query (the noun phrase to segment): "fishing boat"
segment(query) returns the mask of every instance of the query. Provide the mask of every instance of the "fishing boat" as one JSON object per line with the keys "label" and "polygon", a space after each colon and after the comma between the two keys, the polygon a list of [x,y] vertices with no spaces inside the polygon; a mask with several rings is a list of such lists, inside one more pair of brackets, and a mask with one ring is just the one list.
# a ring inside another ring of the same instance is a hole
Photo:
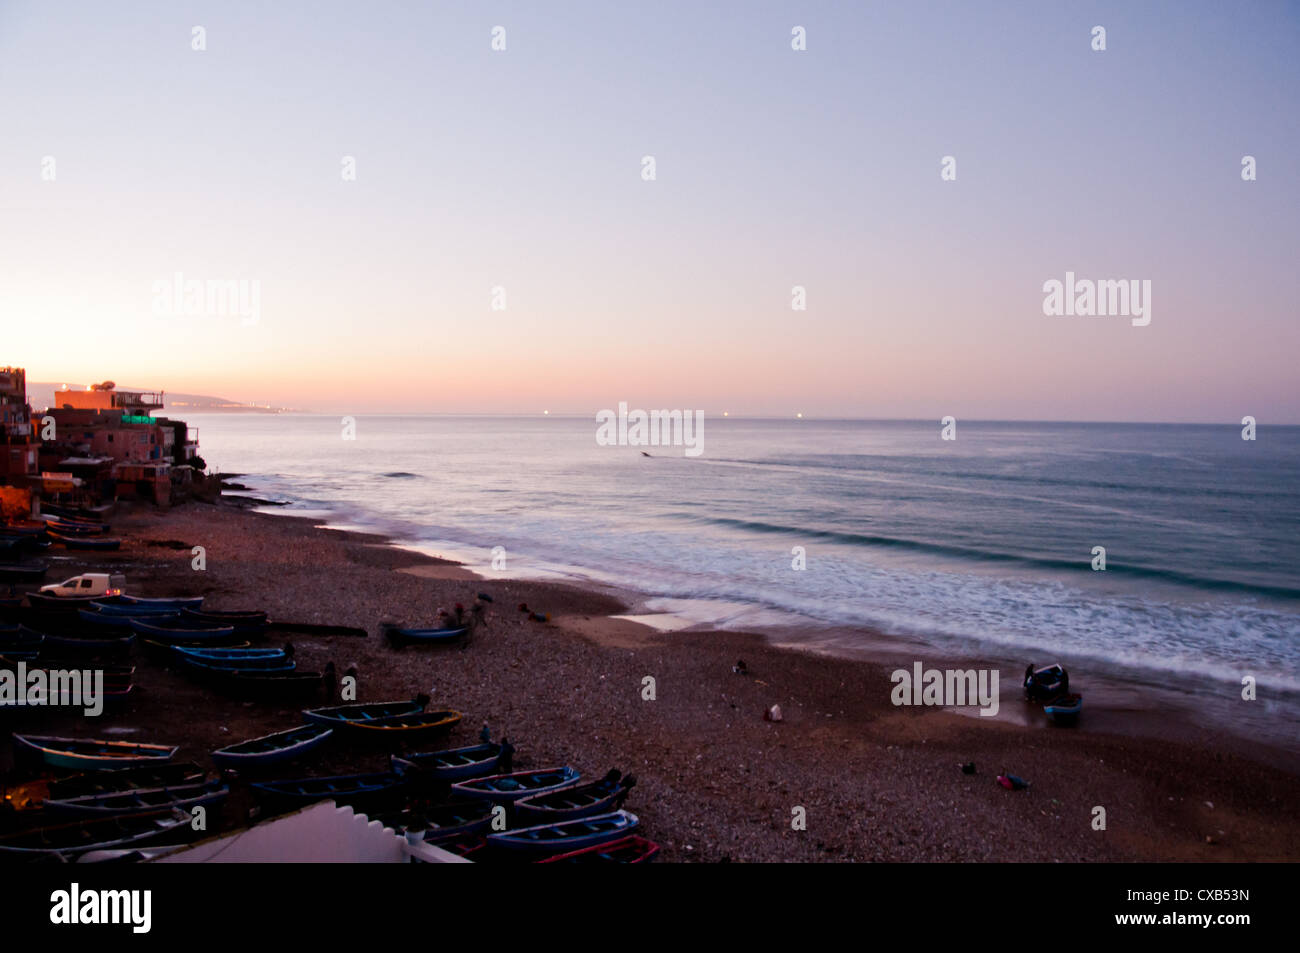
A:
{"label": "fishing boat", "polygon": [[203,596],[191,597],[143,597],[123,594],[106,601],[112,604],[159,608],[166,608],[175,611],[200,609],[204,600]]}
{"label": "fishing boat", "polygon": [[488,847],[492,849],[531,853],[561,854],[611,842],[631,834],[640,825],[636,814],[620,810],[614,812],[578,819],[487,834]]}
{"label": "fishing boat", "polygon": [[373,703],[362,703],[307,710],[302,713],[308,722],[330,726],[335,726],[344,722],[354,722],[416,713],[423,711],[429,700],[427,695],[421,694],[411,701],[396,701]]}
{"label": "fishing boat", "polygon": [[661,850],[659,845],[639,835],[630,835],[614,841],[543,858],[537,863],[589,863],[630,864],[652,862]]}
{"label": "fishing boat", "polygon": [[420,778],[451,782],[488,775],[494,771],[500,762],[502,746],[493,742],[432,752],[391,756],[391,767],[399,773],[412,775]]}
{"label": "fishing boat", "polygon": [[1082,696],[1078,694],[1064,694],[1044,704],[1044,712],[1054,721],[1061,724],[1071,724],[1078,720],[1082,707]]}
{"label": "fishing boat", "polygon": [[479,799],[453,798],[437,805],[387,814],[372,815],[372,819],[406,837],[408,841],[440,844],[451,840],[471,837],[489,828],[493,819],[495,806],[489,802]]}
{"label": "fishing boat", "polygon": [[197,806],[209,806],[224,800],[229,794],[230,788],[218,779],[170,786],[134,789],[125,791],[100,793],[46,800],[45,809],[53,813],[92,816],[138,813],[144,811],[176,808],[191,811]]}
{"label": "fishing boat", "polygon": [[1026,670],[1024,684],[1026,698],[1035,701],[1048,701],[1068,691],[1069,678],[1065,669],[1059,664],[1053,664],[1036,669],[1031,663]]}
{"label": "fishing boat", "polygon": [[267,623],[267,612],[259,610],[218,610],[190,608],[184,608],[181,615],[187,619],[221,625],[250,626],[254,625],[263,626]]}
{"label": "fishing boat", "polygon": [[235,629],[230,627],[191,628],[195,623],[176,622],[174,625],[170,619],[152,619],[148,621],[141,618],[130,618],[130,626],[137,634],[161,641],[178,641],[183,640],[216,644],[225,641],[232,640],[235,636]]}
{"label": "fishing boat", "polygon": [[291,653],[284,648],[258,647],[210,647],[170,646],[171,650],[176,654],[215,662],[236,661],[268,660],[273,662],[291,657]]}
{"label": "fishing boat", "polygon": [[277,802],[306,804],[328,799],[341,804],[356,805],[360,803],[381,802],[399,794],[404,782],[400,775],[393,772],[372,773],[325,777],[312,777],[254,783],[250,786],[261,796]]}
{"label": "fishing boat", "polygon": [[[212,648],[211,644],[203,641],[196,642],[188,640],[162,641],[144,638],[140,640],[139,644],[150,657],[164,661],[175,661],[175,648],[182,647],[198,648],[203,647]],[[243,642],[222,640],[219,645],[224,648],[233,648],[248,647],[252,644],[244,640]]]}
{"label": "fishing boat", "polygon": [[0,653],[7,656],[11,653],[23,653],[39,651],[45,639],[45,635],[21,625],[0,627]]}
{"label": "fishing boat", "polygon": [[96,770],[110,768],[121,768],[170,761],[179,747],[126,741],[111,741],[14,734],[13,739],[21,749],[39,755],[48,766],[78,770]]}
{"label": "fishing boat", "polygon": [[210,672],[206,678],[207,684],[221,691],[239,698],[276,702],[301,701],[320,698],[325,689],[326,676],[320,672],[282,671],[269,671],[257,669],[246,669],[226,672]]}
{"label": "fishing boat", "polygon": [[75,550],[113,551],[121,548],[121,540],[117,538],[90,536],[79,536],[67,535],[50,530],[49,534],[50,538],[68,549]]}
{"label": "fishing boat", "polygon": [[109,618],[121,619],[125,625],[130,618],[140,618],[148,620],[173,619],[180,617],[180,610],[164,606],[154,606],[123,604],[98,600],[82,611],[97,616],[102,619]]}
{"label": "fishing boat", "polygon": [[135,640],[135,634],[117,635],[110,634],[100,635],[73,636],[60,633],[45,633],[42,649],[45,653],[66,654],[81,656],[104,656],[129,654]]}
{"label": "fishing boat", "polygon": [[349,735],[367,740],[389,742],[411,740],[447,732],[460,722],[463,716],[460,712],[452,710],[432,710],[361,720],[341,720],[333,727]]}
{"label": "fishing boat", "polygon": [[380,627],[380,631],[394,647],[411,644],[432,645],[444,645],[460,643],[466,639],[470,631],[468,626],[448,628],[407,628],[384,622]]}
{"label": "fishing boat", "polygon": [[454,783],[451,787],[453,792],[463,796],[483,798],[496,802],[510,803],[529,796],[552,792],[576,783],[580,778],[580,773],[569,765],[539,770],[532,770],[486,776]]}
{"label": "fishing boat", "polygon": [[237,769],[258,767],[293,759],[323,744],[332,735],[332,729],[317,725],[305,725],[274,733],[224,747],[213,752],[212,759],[220,767]]}
{"label": "fishing boat", "polygon": [[282,674],[295,671],[296,663],[287,657],[268,659],[240,659],[214,660],[182,655],[178,658],[183,668],[187,673],[200,677],[225,675],[235,673],[255,672]]}
{"label": "fishing boat", "polygon": [[44,514],[42,518],[47,528],[57,528],[62,527],[75,532],[98,533],[110,532],[111,526],[101,521],[79,517]]}
{"label": "fishing boat", "polygon": [[27,592],[26,597],[29,605],[34,608],[61,610],[72,612],[84,608],[90,608],[99,597],[95,596],[61,596],[48,593],[36,592]]}
{"label": "fishing boat", "polygon": [[179,809],[118,816],[40,828],[0,836],[0,854],[15,857],[69,859],[92,850],[112,849],[145,842],[170,833],[180,833],[191,824],[192,815]]}
{"label": "fishing boat", "polygon": [[549,793],[536,794],[517,800],[514,804],[515,817],[520,823],[529,824],[553,823],[612,812],[620,808],[636,782],[633,776],[622,777],[618,770],[611,770],[606,776],[597,781],[586,784],[569,786]]}
{"label": "fishing boat", "polygon": [[118,793],[143,788],[153,788],[196,783],[203,779],[204,772],[197,764],[186,762],[170,762],[161,764],[152,764],[140,767],[94,771],[50,781],[48,785],[47,797],[58,800],[81,797],[94,794]]}

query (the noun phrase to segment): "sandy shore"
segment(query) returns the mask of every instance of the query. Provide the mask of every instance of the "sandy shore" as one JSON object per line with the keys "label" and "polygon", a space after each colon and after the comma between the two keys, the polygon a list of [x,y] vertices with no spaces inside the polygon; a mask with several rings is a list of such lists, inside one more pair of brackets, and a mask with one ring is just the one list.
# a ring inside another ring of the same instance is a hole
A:
{"label": "sandy shore", "polygon": [[[644,833],[663,845],[663,860],[738,861],[1073,861],[1296,860],[1300,855],[1300,777],[1289,754],[1250,749],[1167,723],[1150,735],[1121,730],[1117,720],[1070,729],[1045,726],[1040,712],[990,719],[931,708],[896,708],[890,702],[890,661],[849,660],[776,647],[765,636],[727,632],[665,632],[615,617],[628,607],[608,594],[545,582],[483,580],[459,566],[386,545],[378,538],[315,528],[308,521],[220,506],[190,505],[167,512],[143,510],[116,518],[113,531],[127,540],[118,555],[56,563],[49,580],[111,564],[137,595],[204,594],[211,608],[265,608],[275,618],[365,626],[370,638],[294,639],[300,668],[357,665],[361,700],[403,698],[425,689],[437,705],[467,713],[452,742],[471,743],[483,721],[512,738],[520,767],[570,763],[592,779],[614,766],[639,778],[626,807],[641,816]],[[141,657],[133,702],[94,727],[139,730],[129,737],[181,744],[180,757],[207,765],[210,749],[299,723],[298,706],[232,701]],[[470,606],[481,591],[492,597],[486,621],[467,650],[392,649],[376,635],[380,620],[431,625],[439,607]],[[303,774],[383,767],[385,753],[336,747],[297,766]],[[9,716],[12,727],[91,734],[73,715],[28,711]],[[993,780],[1004,770],[1030,780],[1028,791],[1006,791]],[[207,570],[192,570],[190,548],[206,547]],[[926,658],[927,667],[967,667],[961,659]],[[551,618],[534,622],[516,608],[521,602]],[[239,822],[249,802],[235,798],[229,822]],[[807,830],[791,829],[795,808],[806,810]],[[762,712],[779,704],[785,721],[766,722]],[[1092,829],[1096,806],[1106,810],[1106,830]],[[654,678],[655,700],[643,699],[645,678]],[[732,674],[736,659],[746,659],[751,675]],[[977,773],[963,774],[958,765],[972,760]]]}

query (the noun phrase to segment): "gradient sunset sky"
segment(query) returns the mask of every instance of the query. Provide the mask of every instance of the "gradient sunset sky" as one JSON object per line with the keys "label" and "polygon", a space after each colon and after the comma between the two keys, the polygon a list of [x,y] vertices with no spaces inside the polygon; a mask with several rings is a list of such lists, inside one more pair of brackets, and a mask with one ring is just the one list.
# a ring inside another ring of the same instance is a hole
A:
{"label": "gradient sunset sky", "polygon": [[[335,412],[591,412],[619,403],[743,414],[1104,420],[1300,422],[1300,4],[1102,3],[591,3],[0,3],[0,362],[25,366],[32,381],[116,382]],[[1066,275],[1152,281],[1152,322],[1141,329],[1122,317],[1044,317],[1042,283]],[[260,281],[260,322],[153,314],[153,284],[174,276]],[[808,311],[790,310],[793,285],[807,287]],[[957,157],[957,181],[940,181],[942,156]],[[1242,156],[1257,158],[1258,181],[1241,180]],[[1107,28],[1107,51],[1091,50],[1093,25]],[[508,310],[490,310],[492,287],[506,288]],[[643,155],[656,157],[657,181],[641,180]],[[807,51],[791,50],[793,26],[807,28]],[[490,49],[493,26],[505,26],[507,50]],[[356,157],[357,181],[341,178],[342,157]],[[191,49],[192,26],[206,28],[206,51]],[[43,157],[55,158],[56,180],[42,180]]]}

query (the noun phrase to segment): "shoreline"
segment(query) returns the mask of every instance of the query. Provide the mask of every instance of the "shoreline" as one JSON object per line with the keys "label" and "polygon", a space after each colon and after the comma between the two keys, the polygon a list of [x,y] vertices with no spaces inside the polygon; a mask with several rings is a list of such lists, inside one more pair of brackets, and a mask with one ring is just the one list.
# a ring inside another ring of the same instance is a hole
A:
{"label": "shoreline", "polygon": [[[92,562],[127,574],[129,587],[146,596],[202,592],[214,608],[266,608],[273,616],[365,626],[367,640],[293,639],[306,669],[333,658],[341,669],[358,664],[361,700],[407,697],[420,688],[467,716],[447,744],[467,744],[483,721],[510,733],[520,768],[570,762],[591,778],[614,766],[639,777],[627,807],[642,818],[643,833],[664,846],[664,860],[747,861],[796,860],[1295,860],[1300,853],[1296,758],[1291,752],[1174,723],[1152,712],[1088,716],[1075,728],[1057,728],[1019,699],[1019,680],[1003,678],[1000,716],[985,719],[938,708],[896,708],[890,703],[889,660],[841,658],[775,643],[769,634],[691,629],[665,632],[623,616],[633,607],[614,595],[554,581],[484,578],[458,564],[409,550],[378,535],[317,527],[312,519],[285,513],[259,513],[232,504],[127,512],[113,521],[125,539],[122,551]],[[137,696],[109,723],[183,745],[180,757],[207,765],[206,752],[232,741],[291,726],[299,719],[293,705],[243,706],[144,661]],[[479,591],[491,595],[487,625],[465,651],[391,649],[375,635],[380,620],[428,624],[439,606],[470,605]],[[285,769],[284,776],[374,769],[378,754],[339,750]],[[1004,770],[1031,780],[1027,791],[1005,791],[993,781]],[[898,652],[929,667],[961,667],[963,660]],[[190,569],[190,545],[207,547],[208,568],[202,575]],[[547,623],[529,621],[515,608],[520,601],[552,617]],[[1107,807],[1108,830],[1092,830],[1093,807]],[[808,830],[791,830],[791,811],[806,808]],[[646,675],[656,678],[656,700],[641,699]],[[767,723],[761,713],[779,703],[785,720]],[[1080,691],[1095,693],[1094,678],[1075,673]],[[737,657],[747,660],[750,676],[731,673]],[[974,760],[978,773],[965,776],[956,765]],[[1002,716],[1028,709],[1027,725]],[[93,561],[68,560],[71,575]]]}

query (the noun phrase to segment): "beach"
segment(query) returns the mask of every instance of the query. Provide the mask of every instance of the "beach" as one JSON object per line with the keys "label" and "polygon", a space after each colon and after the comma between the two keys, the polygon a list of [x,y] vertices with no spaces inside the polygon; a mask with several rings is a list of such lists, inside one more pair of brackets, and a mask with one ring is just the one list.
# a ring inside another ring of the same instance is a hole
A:
{"label": "beach", "polygon": [[[861,633],[860,643],[882,646],[876,658],[847,658],[781,646],[779,636],[731,631],[664,631],[621,618],[629,601],[605,591],[546,581],[482,578],[452,562],[392,546],[381,536],[319,528],[309,519],[255,511],[228,500],[219,505],[124,509],[112,520],[122,551],[55,563],[47,582],[91,570],[123,572],[131,593],[150,596],[201,595],[212,609],[262,608],[276,619],[363,626],[369,637],[293,638],[300,670],[357,666],[359,701],[403,699],[428,691],[434,708],[455,708],[466,716],[447,744],[471,744],[483,723],[515,744],[518,768],[571,764],[592,780],[614,767],[638,778],[627,804],[667,861],[1286,861],[1300,856],[1300,803],[1294,754],[1144,713],[1056,728],[1018,697],[1019,672],[1003,668],[1002,718],[891,704],[891,671],[914,650],[887,632]],[[211,749],[301,723],[300,705],[232,701],[144,657],[137,657],[136,690],[124,708],[91,725],[68,713],[22,712],[10,716],[13,728],[92,736],[112,728],[118,737],[180,744],[178,758],[209,766]],[[485,622],[466,649],[392,648],[377,635],[380,621],[436,625],[438,608],[471,607],[481,592],[490,597]],[[280,770],[283,777],[383,769],[388,754],[339,744]],[[227,805],[226,829],[245,822],[252,803],[241,788]],[[971,667],[981,660],[926,655],[926,666]],[[994,781],[1003,772],[1029,780],[1025,790],[1006,790]],[[205,547],[206,569],[192,569],[194,546]],[[780,705],[781,722],[763,719],[771,705]],[[1105,810],[1105,830],[1094,829],[1097,807]],[[519,604],[550,619],[536,622]],[[750,674],[732,672],[742,658]]]}

